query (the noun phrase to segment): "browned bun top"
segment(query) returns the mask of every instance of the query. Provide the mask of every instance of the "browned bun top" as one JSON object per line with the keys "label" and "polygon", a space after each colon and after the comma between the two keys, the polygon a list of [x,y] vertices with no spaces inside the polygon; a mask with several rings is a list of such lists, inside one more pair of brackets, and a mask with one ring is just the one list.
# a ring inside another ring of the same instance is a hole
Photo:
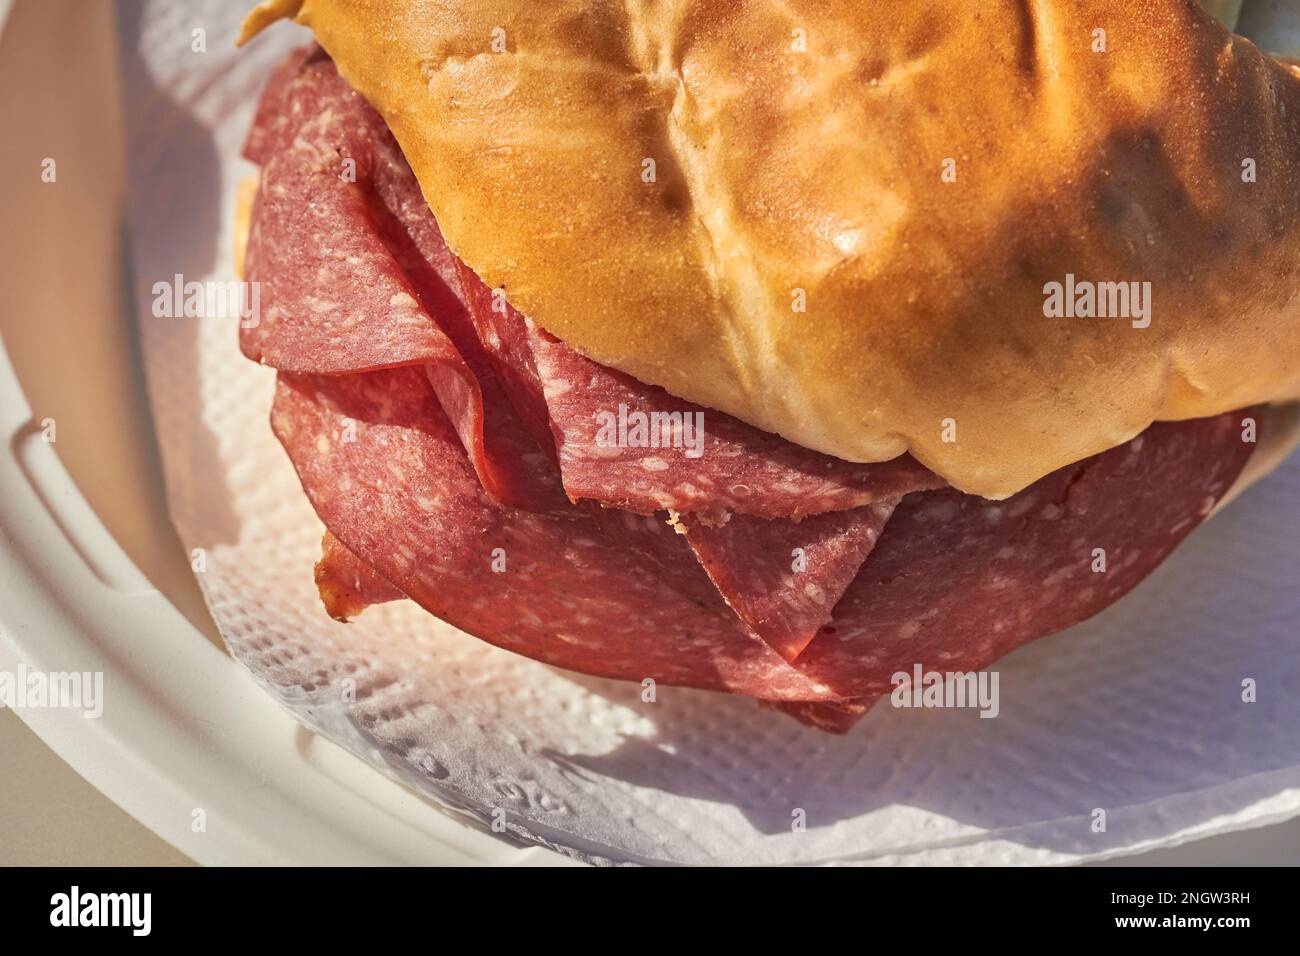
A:
{"label": "browned bun top", "polygon": [[[309,25],[350,83],[381,111],[397,137],[453,250],[524,313],[590,358],[818,450],[855,461],[883,460],[908,450],[963,491],[1005,497],[1060,466],[1123,442],[1157,419],[1179,419],[1300,397],[1300,76],[1229,33],[1190,0],[1047,0],[956,4],[939,0],[761,3],[454,0],[272,0],[249,16],[247,36],[281,15]],[[1084,310],[1090,286],[1119,317],[1047,316],[1053,304]]]}

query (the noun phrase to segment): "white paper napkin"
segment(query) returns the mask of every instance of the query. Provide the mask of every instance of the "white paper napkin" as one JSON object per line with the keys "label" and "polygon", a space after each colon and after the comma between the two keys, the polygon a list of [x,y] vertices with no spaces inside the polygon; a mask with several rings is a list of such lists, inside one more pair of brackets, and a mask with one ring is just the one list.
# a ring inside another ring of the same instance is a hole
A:
{"label": "white paper napkin", "polygon": [[[321,529],[267,423],[274,373],[240,357],[234,320],[153,318],[150,305],[157,280],[230,280],[234,187],[253,168],[238,156],[261,84],[286,49],[308,41],[307,32],[282,23],[241,52],[232,47],[242,4],[221,0],[118,6],[130,153],[130,232],[148,383],[173,518],[187,549],[203,549],[207,568],[197,576],[231,652],[304,723],[356,752],[384,772],[486,826],[498,814],[511,833],[591,860],[697,863],[1044,863],[1094,859],[1275,822],[1300,812],[1300,461],[1294,461],[1201,530],[1138,591],[1092,622],[1028,647],[1001,662],[1001,714],[987,721],[970,711],[901,711],[880,705],[846,738],[828,736],[739,698],[660,686],[656,703],[641,703],[638,687],[558,671],[469,638],[407,603],[373,609],[349,626],[328,619],[311,582]],[[1241,701],[1244,678],[1258,681],[1258,702]],[[1247,10],[1245,24],[1262,30],[1263,9]],[[1093,827],[1097,808],[1107,811],[1104,833]],[[356,703],[344,699],[348,677],[356,682]],[[1292,18],[1297,4],[1267,4]]]}

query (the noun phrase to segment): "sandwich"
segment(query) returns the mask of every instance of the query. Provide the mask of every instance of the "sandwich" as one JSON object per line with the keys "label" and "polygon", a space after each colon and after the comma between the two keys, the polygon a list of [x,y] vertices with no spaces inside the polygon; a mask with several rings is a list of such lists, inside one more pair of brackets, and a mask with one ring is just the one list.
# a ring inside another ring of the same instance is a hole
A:
{"label": "sandwich", "polygon": [[1218,506],[1277,463],[1294,444],[1300,386],[1300,67],[1266,56],[1190,0],[1041,0],[1037,4],[667,2],[440,0],[267,0],[248,16],[241,43],[284,17],[309,28],[315,39],[279,65],[262,95],[244,153],[259,169],[244,197],[241,267],[259,287],[261,318],[239,330],[244,355],[277,371],[271,423],[325,529],[316,580],[326,612],[344,622],[373,604],[408,599],[469,635],[560,668],[629,681],[709,689],[753,698],[823,730],[843,733],[915,666],[966,673],[1103,611],[1140,583]]}

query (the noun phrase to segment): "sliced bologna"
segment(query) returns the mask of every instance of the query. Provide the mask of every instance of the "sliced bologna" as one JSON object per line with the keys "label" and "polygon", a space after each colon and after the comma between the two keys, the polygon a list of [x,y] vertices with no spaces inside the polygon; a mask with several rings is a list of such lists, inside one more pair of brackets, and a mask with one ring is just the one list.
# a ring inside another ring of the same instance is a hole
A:
{"label": "sliced bologna", "polygon": [[[689,600],[664,581],[626,538],[596,524],[578,507],[567,517],[505,508],[484,493],[454,433],[418,370],[399,369],[344,376],[280,375],[271,426],[286,449],[321,520],[343,545],[414,601],[455,626],[499,646],[551,664],[599,676],[707,688],[775,700],[829,699],[828,690],[807,678],[744,629],[716,595],[704,589],[705,603]],[[497,559],[504,559],[504,571],[492,569]],[[683,541],[683,560],[691,562]]]}
{"label": "sliced bologna", "polygon": [[821,632],[798,659],[797,667],[848,697],[889,692],[889,676],[920,663],[926,670],[978,670],[1028,641],[1067,628],[1112,604],[1147,576],[1209,512],[1234,481],[1256,445],[1241,440],[1242,412],[1205,419],[1155,424],[1129,443],[1051,474],[1010,499],[996,502],[946,489],[908,496],[899,504],[875,549],[835,610],[831,633]]}
{"label": "sliced bologna", "polygon": [[422,366],[470,455],[484,488],[500,501],[541,511],[564,504],[562,490],[544,451],[520,424],[495,377],[463,305],[448,282],[457,283],[454,264],[402,153],[379,115],[339,77],[331,61],[318,52],[306,52],[292,74],[278,72],[265,98],[277,104],[275,112],[261,111],[245,152],[264,163],[246,253],[247,278],[260,284],[261,321],[241,329],[241,348],[249,358],[288,372],[338,374],[411,365]]}

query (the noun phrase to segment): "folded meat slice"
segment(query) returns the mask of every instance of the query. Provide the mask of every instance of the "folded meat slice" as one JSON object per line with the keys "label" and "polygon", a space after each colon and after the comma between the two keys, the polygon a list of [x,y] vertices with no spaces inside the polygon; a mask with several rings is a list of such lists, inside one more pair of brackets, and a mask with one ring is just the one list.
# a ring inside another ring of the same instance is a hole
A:
{"label": "folded meat slice", "polygon": [[315,567],[315,580],[322,602],[330,616],[342,622],[350,620],[368,607],[404,598],[402,592],[349,550],[327,530],[322,537],[322,555]]}
{"label": "folded meat slice", "polygon": [[[241,333],[246,355],[285,371],[338,374],[407,365],[423,365],[442,407],[455,426],[484,487],[497,500],[533,510],[553,510],[565,504],[555,466],[545,458],[567,445],[553,419],[534,357],[534,331],[451,254],[407,164],[380,117],[340,79],[327,57],[308,51],[290,61],[294,72],[279,74],[268,95],[278,106],[260,112],[247,151],[265,164],[247,254],[249,277],[264,284],[265,320]],[[822,624],[879,530],[874,512],[854,508],[835,520],[838,542],[855,542],[855,547],[831,547],[832,540],[810,542],[817,555],[793,588],[767,595],[753,588],[780,581],[776,556],[815,533],[817,523],[798,529],[789,522],[739,520],[730,531],[713,532],[689,516],[683,528],[723,597],[755,632],[792,657]],[[715,439],[704,451],[727,461],[702,473],[729,478],[748,474],[769,485],[754,490],[769,499],[780,482],[808,503],[822,479],[807,480],[823,466],[822,459],[731,420],[724,427],[746,439],[749,448]],[[618,383],[616,375],[551,341],[546,353],[600,383]],[[632,523],[645,556],[660,555],[656,540],[672,531],[629,516],[597,516],[602,522]],[[729,496],[719,499],[700,488],[692,500],[723,516],[741,485],[731,480]],[[681,575],[677,560],[660,562],[660,570],[680,587],[708,585],[700,574]],[[787,459],[809,458],[802,476],[760,457],[781,446]],[[326,583],[336,559],[327,551],[321,565]],[[660,501],[685,501],[667,491],[654,491]],[[556,402],[555,415],[565,417],[573,407]],[[740,567],[766,569],[771,573],[740,574]],[[575,464],[569,473],[588,474],[593,468]],[[859,488],[853,501],[876,494]],[[328,607],[334,595],[322,588]]]}
{"label": "folded meat slice", "polygon": [[816,729],[835,734],[846,734],[861,719],[876,701],[875,696],[855,700],[824,702],[759,702],[763,706],[780,711]]}
{"label": "folded meat slice", "polygon": [[[763,699],[822,729],[842,731],[864,712],[871,698],[891,690],[891,677],[919,662],[928,669],[979,670],[1021,644],[1087,618],[1136,584],[1208,513],[1250,454],[1233,416],[1156,426],[1130,443],[1048,477],[1006,502],[995,503],[944,489],[907,497],[835,612],[832,632],[822,631],[792,665],[743,629],[710,588],[692,600],[664,581],[640,544],[577,505],[565,516],[506,508],[485,495],[453,431],[417,370],[401,369],[346,376],[280,376],[272,422],[322,520],[351,555],[443,620],[502,647],[566,668],[604,676],[724,690]],[[359,423],[354,441],[338,440],[348,421]],[[674,535],[657,543],[671,562]]]}
{"label": "folded meat slice", "polygon": [[915,662],[933,670],[976,670],[1034,638],[1060,631],[1108,607],[1150,574],[1207,515],[1235,480],[1257,445],[1242,440],[1242,420],[1252,413],[1238,412],[1205,419],[1155,424],[1128,443],[1055,472],[1005,501],[992,501],[946,488],[908,496],[897,507],[879,542],[836,607],[830,629],[818,635],[796,662],[800,670],[838,690],[843,697],[888,693],[890,674],[910,671]]}
{"label": "folded meat slice", "polygon": [[[521,416],[532,422],[534,435],[547,428],[553,438],[567,493],[575,500],[592,500],[611,508],[643,513],[680,506],[686,510],[674,520],[723,597],[749,629],[792,661],[830,618],[832,609],[872,548],[900,495],[916,490],[941,486],[943,482],[908,456],[875,465],[856,465],[811,452],[719,413],[704,410],[593,362],[531,325],[463,264],[460,268],[461,291],[480,337]],[[648,448],[625,444],[603,445],[595,441],[599,417],[640,412],[674,424],[659,436],[668,439],[667,447]],[[698,414],[705,423],[696,458],[688,454],[686,422]]]}
{"label": "folded meat slice", "polygon": [[[858,466],[816,454],[591,362],[528,323],[451,255],[391,134],[320,53],[308,51],[281,70],[247,149],[264,167],[248,248],[248,278],[262,283],[262,324],[240,332],[246,354],[282,370],[272,422],[328,530],[316,576],[328,610],[340,618],[404,594],[469,633],[537,659],[588,673],[725,690],[764,699],[823,729],[843,730],[910,665],[976,670],[1022,643],[1088,617],[1136,584],[1199,522],[1233,480],[1254,446],[1242,444],[1232,417],[1154,426],[1131,443],[1051,475],[1004,503],[961,495],[909,458]],[[601,412],[618,420],[634,413],[704,415],[702,453],[696,458],[684,431],[659,448],[598,439]],[[677,512],[678,535],[661,520],[668,507]]]}
{"label": "folded meat slice", "polygon": [[[772,700],[832,699],[828,689],[808,679],[745,629],[705,582],[700,601],[688,599],[662,579],[639,546],[610,526],[597,525],[584,509],[572,505],[567,515],[543,514],[505,507],[484,492],[452,428],[419,370],[404,368],[352,375],[309,376],[280,373],[271,425],[286,450],[319,517],[344,547],[403,593],[440,618],[493,644],[557,666],[600,676],[714,689]],[[682,563],[703,577],[681,541]],[[340,440],[350,421],[356,425],[351,441]]]}
{"label": "folded meat slice", "polygon": [[676,518],[698,559],[721,594],[749,629],[789,660],[795,660],[822,627],[831,621],[832,611],[873,548],[896,505],[896,499],[888,499],[861,508],[818,514],[796,522],[786,519],[766,519],[745,515],[733,515],[722,525],[710,526],[692,514]]}
{"label": "folded meat slice", "polygon": [[476,331],[496,374],[516,411],[540,445],[548,449],[558,462],[549,409],[533,355],[525,321],[498,290],[491,290],[462,260],[456,259],[458,288]]}
{"label": "folded meat slice", "polygon": [[[699,513],[716,522],[733,512],[767,518],[794,518],[857,507],[944,483],[907,454],[886,462],[867,464],[851,463],[798,446],[722,413],[674,398],[664,390],[594,362],[529,323],[528,339],[547,403],[566,492],[572,499],[592,499],[610,506],[645,512],[665,509],[683,513]],[[641,434],[632,433],[643,421],[647,425]]]}
{"label": "folded meat slice", "polygon": [[331,61],[318,51],[305,51],[292,60],[293,73],[278,73],[266,95],[278,105],[274,111],[261,109],[245,152],[263,164],[246,253],[246,278],[261,285],[259,322],[241,327],[240,346],[249,358],[288,372],[338,374],[409,365],[423,366],[488,492],[501,501],[542,511],[563,504],[564,496],[547,454],[518,422],[455,290],[454,264],[410,170],[382,119],[339,77]]}

